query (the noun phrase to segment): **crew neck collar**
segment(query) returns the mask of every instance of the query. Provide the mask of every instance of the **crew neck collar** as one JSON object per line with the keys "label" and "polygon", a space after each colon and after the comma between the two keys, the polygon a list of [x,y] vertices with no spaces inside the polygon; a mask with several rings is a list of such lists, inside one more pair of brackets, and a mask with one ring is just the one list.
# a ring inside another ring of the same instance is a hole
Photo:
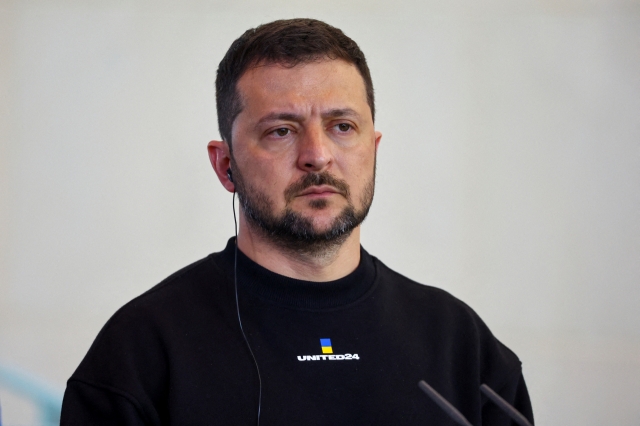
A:
{"label": "crew neck collar", "polygon": [[[339,279],[325,282],[316,282],[295,279],[281,275],[267,269],[253,261],[238,248],[237,276],[239,289],[244,289],[263,299],[282,306],[305,310],[318,310],[336,308],[353,303],[368,292],[372,287],[375,281],[376,271],[372,257],[361,246],[360,251],[360,262],[357,268],[351,273]],[[224,250],[221,254],[224,261],[233,278],[235,247],[235,238],[230,238]]]}

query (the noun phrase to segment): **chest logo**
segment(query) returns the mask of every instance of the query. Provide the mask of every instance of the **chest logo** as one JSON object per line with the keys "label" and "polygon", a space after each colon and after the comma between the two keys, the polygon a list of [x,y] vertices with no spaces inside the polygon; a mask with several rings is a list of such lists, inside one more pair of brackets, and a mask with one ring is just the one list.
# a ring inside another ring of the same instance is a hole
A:
{"label": "chest logo", "polygon": [[320,347],[323,355],[298,355],[297,357],[298,361],[312,361],[327,360],[331,361],[352,360],[358,360],[360,359],[358,354],[352,354],[348,353],[342,354],[334,354],[331,339],[327,338],[320,338]]}

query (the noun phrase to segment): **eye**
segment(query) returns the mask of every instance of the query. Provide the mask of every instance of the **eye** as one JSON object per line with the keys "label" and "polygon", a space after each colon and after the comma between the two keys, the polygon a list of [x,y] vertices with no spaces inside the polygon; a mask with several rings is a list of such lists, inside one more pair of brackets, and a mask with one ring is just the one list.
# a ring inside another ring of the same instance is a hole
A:
{"label": "eye", "polygon": [[342,132],[347,132],[352,129],[352,126],[349,124],[345,123],[341,123],[336,126],[339,131]]}
{"label": "eye", "polygon": [[279,137],[284,137],[290,134],[291,130],[287,128],[280,128],[273,130],[271,133]]}

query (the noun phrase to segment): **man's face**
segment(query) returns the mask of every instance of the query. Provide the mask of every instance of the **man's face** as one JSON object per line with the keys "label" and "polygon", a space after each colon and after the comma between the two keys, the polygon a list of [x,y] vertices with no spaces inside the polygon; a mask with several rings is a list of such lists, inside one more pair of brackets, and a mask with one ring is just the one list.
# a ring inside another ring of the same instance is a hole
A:
{"label": "man's face", "polygon": [[276,242],[291,249],[313,252],[331,245],[340,244],[366,216],[373,197],[376,151],[381,136],[374,129],[363,80],[355,66],[340,60],[322,60],[289,67],[277,64],[263,65],[248,70],[239,80],[238,88],[243,104],[243,109],[234,122],[232,132],[234,180],[248,223]]}

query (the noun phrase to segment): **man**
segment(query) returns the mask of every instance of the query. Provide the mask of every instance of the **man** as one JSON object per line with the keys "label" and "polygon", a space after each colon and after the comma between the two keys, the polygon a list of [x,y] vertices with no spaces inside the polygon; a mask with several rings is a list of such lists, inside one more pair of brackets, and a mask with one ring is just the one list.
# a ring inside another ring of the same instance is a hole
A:
{"label": "man", "polygon": [[365,57],[354,42],[337,29],[317,20],[299,19],[271,22],[246,32],[234,42],[219,66],[216,84],[219,127],[222,139],[208,144],[210,160],[221,184],[240,198],[239,231],[224,250],[188,266],[122,308],[107,323],[66,387],[61,424],[122,425],[254,425],[397,425],[452,424],[451,419],[421,392],[416,383],[423,378],[475,424],[510,425],[510,419],[480,395],[479,386],[485,382],[531,419],[531,409],[518,358],[493,337],[485,325],[470,308],[443,291],[418,284],[394,272],[360,247],[360,226],[373,200],[376,152],[382,135],[374,129],[374,92]]}

